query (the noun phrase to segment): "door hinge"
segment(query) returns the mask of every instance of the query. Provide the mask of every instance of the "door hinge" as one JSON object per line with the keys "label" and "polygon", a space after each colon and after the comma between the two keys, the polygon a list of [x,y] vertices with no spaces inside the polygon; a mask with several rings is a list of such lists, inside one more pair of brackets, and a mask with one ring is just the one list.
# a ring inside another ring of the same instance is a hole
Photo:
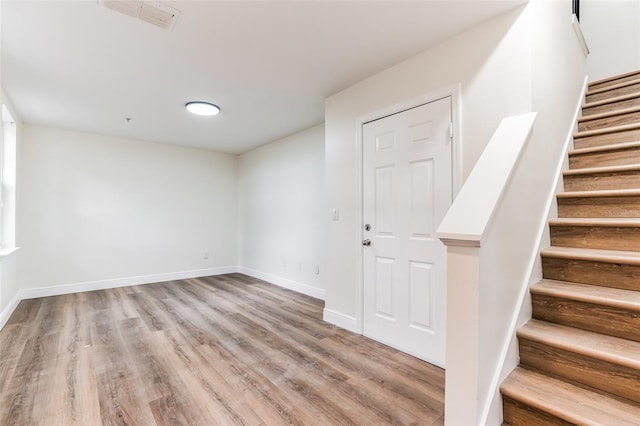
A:
{"label": "door hinge", "polygon": [[450,142],[451,141],[453,140],[453,124],[454,123],[450,122],[448,130]]}

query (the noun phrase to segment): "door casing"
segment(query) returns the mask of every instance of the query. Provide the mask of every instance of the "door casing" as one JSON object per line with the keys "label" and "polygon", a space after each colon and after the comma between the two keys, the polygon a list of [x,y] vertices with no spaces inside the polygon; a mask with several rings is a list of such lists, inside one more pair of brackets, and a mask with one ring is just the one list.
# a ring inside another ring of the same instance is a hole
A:
{"label": "door casing", "polygon": [[[357,185],[358,193],[358,198],[355,233],[355,243],[359,244],[362,239],[363,215],[363,125],[368,122],[383,118],[428,103],[450,96],[452,104],[452,127],[453,133],[452,144],[452,181],[453,197],[455,198],[462,184],[461,150],[460,104],[460,84],[431,91],[421,96],[386,107],[358,117],[356,124],[357,173],[358,181]],[[364,326],[364,282],[363,271],[364,265],[362,248],[358,256],[357,281],[356,330],[359,334],[363,334]]]}

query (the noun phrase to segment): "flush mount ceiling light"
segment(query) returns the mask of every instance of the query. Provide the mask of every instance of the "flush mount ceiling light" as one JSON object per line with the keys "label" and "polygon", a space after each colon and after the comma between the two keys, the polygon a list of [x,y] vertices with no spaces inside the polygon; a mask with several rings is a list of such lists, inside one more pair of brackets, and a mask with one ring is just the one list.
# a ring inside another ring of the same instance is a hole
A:
{"label": "flush mount ceiling light", "polygon": [[211,116],[216,115],[220,112],[220,108],[216,105],[208,102],[202,101],[193,101],[185,104],[185,108],[190,112],[194,114],[206,116]]}

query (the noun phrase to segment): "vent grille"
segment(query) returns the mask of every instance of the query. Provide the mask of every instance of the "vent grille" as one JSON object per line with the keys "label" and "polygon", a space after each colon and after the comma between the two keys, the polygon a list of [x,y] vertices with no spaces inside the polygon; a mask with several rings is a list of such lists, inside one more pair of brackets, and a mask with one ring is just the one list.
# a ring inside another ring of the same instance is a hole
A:
{"label": "vent grille", "polygon": [[144,21],[165,29],[172,30],[180,13],[178,10],[156,1],[146,0],[103,0],[102,3],[105,7],[124,14]]}

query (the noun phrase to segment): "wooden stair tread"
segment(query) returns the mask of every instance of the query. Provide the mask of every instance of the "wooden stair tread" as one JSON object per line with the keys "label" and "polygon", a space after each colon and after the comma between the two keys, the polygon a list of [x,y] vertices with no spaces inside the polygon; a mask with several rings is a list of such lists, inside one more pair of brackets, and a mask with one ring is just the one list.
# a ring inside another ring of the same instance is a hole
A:
{"label": "wooden stair tread", "polygon": [[501,386],[501,393],[515,400],[523,402],[533,407],[548,413],[573,424],[590,425],[607,425],[628,426],[640,424],[640,407],[567,383],[544,374],[532,371],[518,366],[507,378]]}
{"label": "wooden stair tread", "polygon": [[599,190],[577,191],[572,191],[564,192],[556,194],[556,197],[560,199],[563,198],[587,198],[610,197],[631,197],[640,196],[640,189],[617,189],[613,190]]}
{"label": "wooden stair tread", "polygon": [[640,123],[631,123],[633,124],[628,124],[606,127],[606,128],[581,131],[574,133],[574,138],[579,138],[593,136],[603,135],[620,132],[640,129]]}
{"label": "wooden stair tread", "polygon": [[517,331],[518,338],[533,341],[588,357],[635,369],[640,369],[640,342],[620,338],[548,322],[532,319]]}
{"label": "wooden stair tread", "polygon": [[622,74],[593,81],[588,84],[589,87],[591,87],[607,83],[618,80],[635,75],[638,75],[639,79],[640,77],[640,71],[636,70],[634,71],[633,71]]}
{"label": "wooden stair tread", "polygon": [[542,257],[553,258],[581,260],[608,263],[634,265],[640,265],[640,252],[613,250],[577,248],[569,248],[552,246],[540,251]]}
{"label": "wooden stair tread", "polygon": [[578,118],[578,122],[582,123],[594,120],[606,118],[628,114],[640,111],[640,106],[634,106],[636,107],[631,107],[613,110],[605,112],[588,115],[582,116]]}
{"label": "wooden stair tread", "polygon": [[598,106],[607,105],[605,104],[620,102],[640,97],[640,92],[631,93],[617,96],[601,100],[588,102],[584,103],[582,107],[584,109],[586,109]]}
{"label": "wooden stair tread", "polygon": [[[574,169],[563,171],[563,176],[568,176],[588,174],[613,173],[627,172],[632,171],[640,171],[640,164],[633,164],[629,165],[606,166],[598,167],[594,167]],[[637,185],[640,187],[640,180]]]}
{"label": "wooden stair tread", "polygon": [[549,220],[549,225],[554,226],[573,226],[580,227],[578,226],[587,227],[593,226],[604,227],[640,227],[640,218],[629,218],[624,217],[620,218],[560,218]]}
{"label": "wooden stair tread", "polygon": [[622,142],[590,147],[584,148],[580,148],[569,151],[568,155],[572,156],[588,154],[603,152],[635,148],[640,146],[640,141],[634,141],[632,142]]}
{"label": "wooden stair tread", "polygon": [[553,297],[594,304],[611,306],[628,310],[640,311],[640,292],[592,285],[545,279],[543,279],[531,286],[531,294]]}
{"label": "wooden stair tread", "polygon": [[586,96],[593,95],[626,87],[637,84],[640,84],[640,78],[636,79],[630,80],[608,86],[600,88],[587,91]]}

